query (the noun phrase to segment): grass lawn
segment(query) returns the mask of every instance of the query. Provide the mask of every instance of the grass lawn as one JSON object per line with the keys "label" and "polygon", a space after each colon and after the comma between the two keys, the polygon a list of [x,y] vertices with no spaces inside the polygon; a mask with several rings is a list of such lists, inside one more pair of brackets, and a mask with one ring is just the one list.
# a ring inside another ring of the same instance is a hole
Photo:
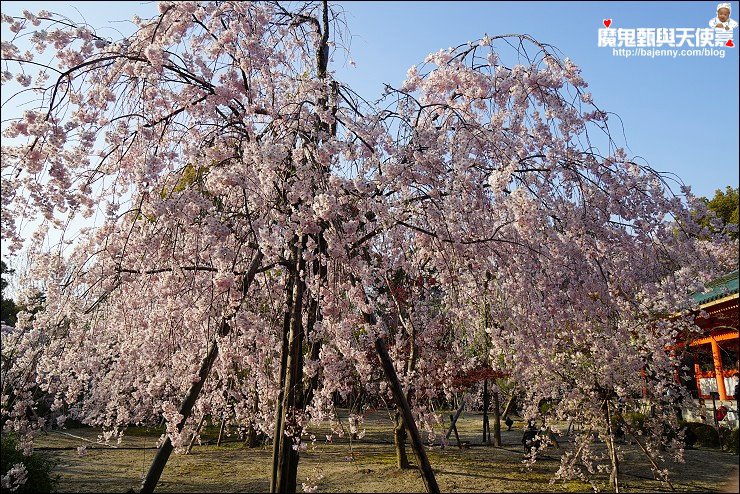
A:
{"label": "grass lawn", "polygon": [[[561,450],[549,449],[529,471],[523,466],[522,423],[517,421],[512,431],[502,431],[504,447],[498,448],[481,443],[482,414],[465,413],[458,422],[461,440],[468,444],[460,450],[453,441],[447,448],[431,447],[427,451],[442,492],[592,492],[591,485],[579,481],[549,483],[558,467]],[[362,440],[349,442],[346,436],[327,444],[324,430],[316,430],[317,441],[301,454],[298,473],[299,491],[301,482],[317,486],[319,492],[424,492],[424,486],[418,470],[396,470],[392,438],[392,423],[386,411],[369,414],[364,423],[366,434]],[[59,492],[124,492],[132,488],[137,491],[156,451],[155,446],[161,430],[140,428],[130,429],[116,448],[94,443],[100,431],[92,428],[77,428],[41,435],[36,448],[59,462],[54,471],[59,477]],[[272,449],[270,445],[249,449],[232,434],[222,446],[214,446],[218,428],[215,424],[207,428],[202,440],[214,444],[196,445],[188,455],[173,454],[158,485],[157,492],[266,492],[269,488]],[[677,491],[723,492],[728,488],[728,479],[737,479],[737,456],[714,449],[686,450],[686,464],[667,464],[673,475],[672,482]],[[622,492],[644,492],[671,491],[666,484],[654,479],[648,462],[636,446],[625,446],[620,479]],[[599,488],[611,491],[605,476],[599,479]],[[565,449],[571,447],[567,438],[561,438],[560,446]],[[79,456],[76,447],[87,446],[85,456]],[[408,454],[413,463],[413,453],[407,448]]]}

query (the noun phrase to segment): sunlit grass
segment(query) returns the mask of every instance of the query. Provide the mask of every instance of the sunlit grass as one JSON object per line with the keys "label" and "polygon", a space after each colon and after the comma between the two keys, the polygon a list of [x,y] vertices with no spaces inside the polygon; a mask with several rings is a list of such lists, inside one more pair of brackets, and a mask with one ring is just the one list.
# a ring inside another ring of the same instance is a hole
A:
{"label": "sunlit grass", "polygon": [[[468,445],[461,449],[457,447],[453,435],[447,448],[429,447],[427,451],[442,491],[469,492],[578,492],[593,491],[589,484],[578,481],[549,483],[558,466],[561,450],[552,448],[528,470],[522,463],[523,457],[521,422],[517,423],[512,431],[502,430],[504,448],[498,448],[482,443],[481,414],[464,414],[457,425],[462,440]],[[346,436],[326,442],[327,429],[315,429],[316,438],[301,455],[298,474],[299,492],[303,481],[324,492],[424,492],[424,486],[417,469],[398,471],[392,441],[392,423],[385,411],[372,414],[364,420],[365,437],[350,444]],[[130,428],[117,448],[95,444],[99,431],[88,428],[76,428],[64,432],[93,441],[93,443],[54,432],[43,435],[37,445],[60,461],[55,471],[60,475],[59,490],[65,492],[124,492],[131,488],[137,490],[155,453],[154,448],[163,428]],[[189,455],[172,455],[156,491],[163,492],[263,492],[269,489],[270,465],[272,452],[270,444],[250,449],[233,432],[220,447],[215,445],[219,427],[209,423],[202,436],[203,445],[196,444]],[[682,465],[670,465],[674,487],[680,491],[721,491],[726,478],[736,471],[737,457],[717,450],[686,451],[687,462]],[[621,491],[626,492],[669,491],[668,486],[653,479],[648,462],[636,448],[627,448],[621,469]],[[606,477],[597,479],[597,486],[609,492]],[[87,445],[87,454],[79,457],[76,447]],[[561,448],[569,448],[569,441],[561,440]],[[408,447],[409,458],[415,463],[412,452]],[[444,432],[439,428],[436,443]]]}

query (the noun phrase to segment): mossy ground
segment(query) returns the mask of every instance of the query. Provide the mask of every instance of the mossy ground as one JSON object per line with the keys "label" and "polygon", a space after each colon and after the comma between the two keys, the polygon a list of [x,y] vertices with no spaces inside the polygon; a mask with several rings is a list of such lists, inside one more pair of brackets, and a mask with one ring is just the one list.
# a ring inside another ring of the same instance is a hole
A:
{"label": "mossy ground", "polygon": [[[480,414],[465,413],[458,423],[461,440],[468,445],[459,450],[454,441],[445,449],[435,446],[426,450],[443,492],[592,492],[592,486],[582,482],[549,482],[559,465],[560,449],[550,449],[529,470],[523,466],[522,422],[516,423],[512,431],[502,431],[504,447],[498,448],[482,443]],[[349,442],[346,436],[327,443],[324,429],[314,431],[317,438],[301,455],[298,474],[299,492],[301,481],[318,487],[319,492],[424,492],[424,485],[417,470],[397,470],[391,435],[392,423],[386,412],[368,415],[363,426],[367,433],[361,440]],[[155,453],[155,444],[162,430],[156,428],[138,428],[129,430],[116,449],[55,432],[44,434],[36,445],[59,461],[54,473],[61,475],[58,486],[60,492],[124,492],[131,488],[137,490]],[[248,448],[232,434],[221,446],[196,444],[189,455],[173,454],[160,481],[157,492],[264,492],[269,489],[271,445]],[[677,491],[726,492],[728,478],[737,478],[737,456],[714,449],[686,450],[686,463],[666,465],[672,472],[672,482]],[[622,492],[646,492],[669,491],[668,485],[654,479],[649,464],[637,447],[626,447],[620,478]],[[95,441],[99,431],[87,427],[61,431]],[[204,441],[214,443],[219,429],[215,425],[207,428],[203,436]],[[606,477],[598,479],[599,487],[610,492]],[[87,445],[87,454],[79,457],[76,447]],[[564,437],[559,443],[563,450],[571,446]],[[413,464],[413,456],[409,448],[408,452]]]}

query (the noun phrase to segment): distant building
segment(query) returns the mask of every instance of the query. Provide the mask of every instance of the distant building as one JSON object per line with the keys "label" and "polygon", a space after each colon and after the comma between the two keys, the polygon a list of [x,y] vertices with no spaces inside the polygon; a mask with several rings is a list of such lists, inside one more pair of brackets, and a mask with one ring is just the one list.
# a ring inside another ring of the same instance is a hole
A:
{"label": "distant building", "polygon": [[739,337],[738,292],[739,282],[738,271],[736,270],[710,283],[707,287],[709,292],[696,293],[691,296],[699,303],[702,310],[707,313],[706,317],[696,317],[696,324],[704,331],[701,336],[690,341],[686,359],[683,363],[689,370],[689,378],[683,382],[691,391],[694,397],[700,399],[710,399],[710,392],[717,392],[720,400],[734,399],[734,387],[733,376],[738,375]]}

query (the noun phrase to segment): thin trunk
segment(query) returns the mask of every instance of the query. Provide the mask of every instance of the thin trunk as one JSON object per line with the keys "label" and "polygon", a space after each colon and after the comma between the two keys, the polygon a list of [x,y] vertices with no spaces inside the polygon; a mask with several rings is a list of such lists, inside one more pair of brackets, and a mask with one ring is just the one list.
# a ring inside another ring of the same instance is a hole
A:
{"label": "thin trunk", "polygon": [[280,448],[283,443],[282,437],[285,429],[284,423],[285,419],[284,400],[285,382],[289,345],[289,337],[294,299],[293,301],[296,269],[291,269],[289,275],[286,285],[286,295],[282,334],[280,374],[278,383],[279,387],[278,397],[276,401],[275,426],[273,437],[273,449],[272,470],[270,492],[277,492],[277,485],[282,461]]}
{"label": "thin trunk", "polygon": [[[207,354],[202,363],[198,374],[199,380],[192,384],[182,404],[179,412],[182,418],[176,426],[179,433],[185,422],[189,417],[201,391],[205,380],[218,354],[218,348],[217,339],[214,339],[209,347]],[[173,449],[171,441],[168,436],[155,455],[147,475],[142,484],[141,493],[150,493],[154,491]],[[247,293],[261,264],[263,257],[262,253],[258,251],[255,255],[245,276],[242,287],[243,293]],[[224,337],[229,333],[230,329],[227,322],[223,319],[219,332],[219,336]]]}
{"label": "thin trunk", "polygon": [[490,430],[488,418],[489,397],[488,390],[488,380],[484,378],[483,401],[483,432],[482,443],[490,442]]}
{"label": "thin trunk", "polygon": [[498,390],[493,393],[493,405],[494,435],[494,446],[498,447],[502,447],[501,430],[501,424],[500,403]]}
{"label": "thin trunk", "polygon": [[397,465],[398,469],[410,469],[411,467],[405,449],[406,431],[401,413],[397,410],[394,417],[395,424],[394,431],[394,447],[396,455]]}
{"label": "thin trunk", "polygon": [[221,419],[220,427],[217,442],[217,446],[221,446],[224,429],[225,429],[226,419],[224,414],[222,414]]}
{"label": "thin trunk", "polygon": [[433,471],[430,464],[408,403],[399,381],[383,340],[378,338],[375,343],[376,349],[380,358],[386,377],[390,385],[391,390],[397,405],[401,412],[411,443],[412,448],[417,460],[427,492],[432,493],[439,493],[440,491]]}
{"label": "thin trunk", "polygon": [[[201,365],[198,375],[198,381],[193,383],[181,406],[179,412],[182,418],[176,426],[178,432],[181,432],[185,422],[189,417],[195,404],[199,394],[214,362],[218,354],[218,343],[214,340],[211,344],[206,356]],[[141,493],[152,493],[156,487],[166,464],[174,448],[168,435],[163,444],[158,450],[153,460],[147,475],[142,483]],[[222,325],[228,328],[225,320]]]}
{"label": "thin trunk", "polygon": [[185,454],[189,454],[193,447],[199,432],[205,420],[206,416],[205,413],[201,418],[193,432],[191,439],[189,442],[187,449]]}
{"label": "thin trunk", "polygon": [[614,485],[615,493],[619,493],[619,462],[614,441],[614,434],[610,415],[609,404],[609,400],[605,400],[604,409],[608,435],[606,443],[610,456],[612,467],[610,478],[610,483]]}
{"label": "thin trunk", "polygon": [[[250,422],[248,426],[247,433],[246,442],[248,448],[253,448],[257,446],[257,432],[254,426],[254,422]],[[256,388],[254,394],[255,398],[253,410],[256,416],[259,405],[259,395]]]}

